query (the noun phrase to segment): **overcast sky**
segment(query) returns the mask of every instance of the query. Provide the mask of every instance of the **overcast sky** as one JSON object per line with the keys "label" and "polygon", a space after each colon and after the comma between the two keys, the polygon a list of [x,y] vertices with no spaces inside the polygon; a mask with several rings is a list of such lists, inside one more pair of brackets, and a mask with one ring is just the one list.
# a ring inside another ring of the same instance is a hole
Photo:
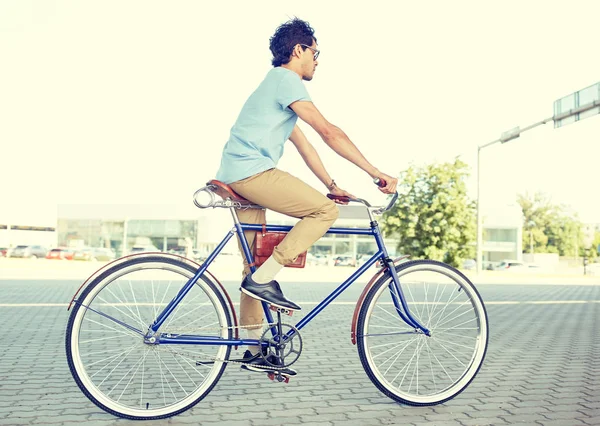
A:
{"label": "overcast sky", "polygon": [[[497,139],[503,131],[519,125],[523,127],[552,116],[553,101],[600,81],[600,56],[598,52],[598,21],[600,1],[501,1],[356,2],[348,1],[207,1],[0,1],[0,197],[3,208],[30,210],[32,200],[45,205],[88,203],[113,204],[123,203],[180,204],[191,210],[191,194],[216,174],[223,145],[243,104],[271,67],[268,41],[277,26],[294,15],[306,20],[315,28],[321,54],[314,80],[305,84],[313,100],[328,120],[342,128],[375,166],[389,174],[397,174],[410,165],[451,160],[458,155],[472,166],[471,192],[474,197],[477,146]],[[586,222],[600,222],[597,179],[600,154],[600,115],[555,130],[551,123],[523,134],[519,139],[482,150],[482,189],[485,206],[514,202],[517,192],[543,190],[556,202],[570,204]],[[339,186],[378,205],[384,201],[365,173],[332,152],[307,125],[300,123]],[[279,167],[326,191],[289,142]]]}

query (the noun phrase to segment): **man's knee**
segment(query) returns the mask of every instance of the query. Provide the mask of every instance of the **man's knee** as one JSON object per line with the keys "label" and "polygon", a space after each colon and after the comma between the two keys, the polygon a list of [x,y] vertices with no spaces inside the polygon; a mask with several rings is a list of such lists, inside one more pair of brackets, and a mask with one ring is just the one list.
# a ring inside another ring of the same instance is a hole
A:
{"label": "man's knee", "polygon": [[339,209],[336,203],[332,201],[330,201],[322,207],[319,213],[323,218],[324,219],[331,222],[332,223],[336,221],[339,216]]}

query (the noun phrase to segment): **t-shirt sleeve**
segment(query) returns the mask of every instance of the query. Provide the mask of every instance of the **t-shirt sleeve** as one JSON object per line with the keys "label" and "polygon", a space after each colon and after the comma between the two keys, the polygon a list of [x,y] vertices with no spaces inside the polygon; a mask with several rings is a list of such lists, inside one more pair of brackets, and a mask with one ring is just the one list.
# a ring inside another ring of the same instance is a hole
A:
{"label": "t-shirt sleeve", "polygon": [[279,85],[277,91],[277,102],[281,105],[282,109],[286,109],[291,103],[302,100],[303,101],[312,101],[303,83],[297,75],[290,73],[286,73]]}

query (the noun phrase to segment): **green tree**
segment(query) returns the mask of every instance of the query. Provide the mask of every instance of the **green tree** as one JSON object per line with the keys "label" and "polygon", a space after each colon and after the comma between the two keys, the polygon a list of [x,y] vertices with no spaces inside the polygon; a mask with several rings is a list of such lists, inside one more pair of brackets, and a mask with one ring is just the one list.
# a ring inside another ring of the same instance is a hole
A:
{"label": "green tree", "polygon": [[443,261],[455,266],[461,266],[463,259],[474,258],[475,254],[474,242],[476,237],[475,203],[467,198],[465,182],[469,174],[467,164],[458,159],[451,163],[433,164],[422,167],[411,166],[401,174],[398,187],[399,199],[394,208],[385,214],[382,220],[382,228],[385,235],[398,237],[400,241],[397,248],[400,253],[407,254],[414,258],[425,258]]}
{"label": "green tree", "polygon": [[593,257],[597,257],[599,254],[600,256],[600,250],[597,249],[600,247],[600,231],[596,230],[595,235],[595,237],[593,243],[593,249],[595,249],[595,256]]}
{"label": "green tree", "polygon": [[549,196],[541,192],[533,194],[519,194],[517,200],[523,211],[523,251],[528,253],[530,249],[530,233],[533,234],[533,247],[535,253],[557,253],[562,256],[574,256],[578,246],[581,246],[583,235],[582,230],[583,226],[577,215],[564,205],[553,204]]}

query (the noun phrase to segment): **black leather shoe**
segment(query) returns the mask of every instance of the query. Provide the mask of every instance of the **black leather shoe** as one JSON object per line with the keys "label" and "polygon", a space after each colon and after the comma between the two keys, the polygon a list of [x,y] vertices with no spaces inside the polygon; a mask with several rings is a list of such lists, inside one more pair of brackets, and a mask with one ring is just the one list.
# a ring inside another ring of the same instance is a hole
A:
{"label": "black leather shoe", "polygon": [[241,285],[240,290],[252,297],[266,302],[277,307],[295,310],[301,310],[300,306],[285,297],[282,292],[279,284],[277,281],[273,280],[267,283],[263,284],[256,283],[251,277],[252,274],[248,274],[244,279]]}
{"label": "black leather shoe", "polygon": [[[245,363],[240,367],[246,370],[265,373],[266,372],[275,372],[279,371],[282,375],[293,376],[297,375],[296,371],[290,368],[283,368],[280,370],[275,369],[272,365],[267,364],[263,358],[260,354],[252,355],[250,351],[247,349],[241,362]],[[268,358],[272,364],[279,364],[275,356],[271,355]]]}

